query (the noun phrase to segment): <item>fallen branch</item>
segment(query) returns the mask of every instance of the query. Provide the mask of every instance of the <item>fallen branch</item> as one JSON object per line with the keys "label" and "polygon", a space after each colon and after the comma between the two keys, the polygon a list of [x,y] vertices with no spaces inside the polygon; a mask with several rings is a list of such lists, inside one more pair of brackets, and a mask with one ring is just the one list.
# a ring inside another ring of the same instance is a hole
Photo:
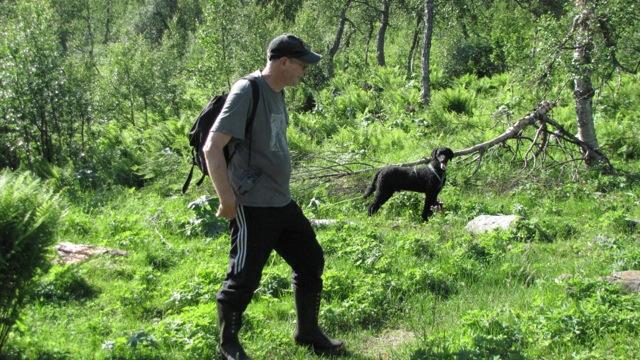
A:
{"label": "fallen branch", "polygon": [[505,142],[510,139],[519,137],[519,135],[526,126],[535,124],[535,122],[548,112],[555,106],[555,102],[542,101],[533,112],[519,120],[502,134],[495,138],[490,140],[459,151],[455,151],[454,154],[456,157],[483,152],[494,146]]}
{"label": "fallen branch", "polygon": [[549,117],[545,113],[542,117],[544,121],[556,127],[558,131],[554,134],[560,134],[562,138],[567,141],[575,144],[581,147],[585,156],[589,152],[593,152],[600,156],[601,160],[604,164],[604,170],[609,173],[614,172],[614,168],[605,154],[598,149],[591,146],[587,143],[579,139],[570,133],[566,130],[558,123]]}
{"label": "fallen branch", "polygon": [[[495,146],[502,146],[508,148],[513,154],[513,161],[517,158],[522,140],[526,140],[531,142],[524,155],[524,168],[528,166],[529,162],[533,163],[534,168],[537,164],[537,159],[542,155],[540,162],[546,161],[550,138],[556,140],[560,148],[571,163],[574,159],[570,151],[564,146],[563,141],[574,144],[580,147],[583,154],[594,152],[602,158],[604,172],[610,173],[614,171],[613,167],[606,156],[598,149],[592,147],[569,132],[547,114],[556,106],[556,101],[541,101],[534,111],[523,117],[497,137],[461,150],[454,151],[455,157],[460,157],[477,154],[467,165],[475,164],[474,175],[479,170],[487,152]],[[293,178],[299,180],[315,180],[325,181],[372,172],[378,168],[373,165],[361,162],[348,162],[342,163],[335,160],[324,159],[328,166],[307,167],[300,170]],[[426,164],[430,159],[426,157],[416,161],[393,165],[397,166],[408,167]],[[524,130],[529,126],[535,126],[537,130],[533,138],[523,135]],[[515,151],[507,143],[508,140],[517,140]],[[552,161],[557,162],[553,157],[549,156]],[[364,166],[368,168],[353,169]]]}

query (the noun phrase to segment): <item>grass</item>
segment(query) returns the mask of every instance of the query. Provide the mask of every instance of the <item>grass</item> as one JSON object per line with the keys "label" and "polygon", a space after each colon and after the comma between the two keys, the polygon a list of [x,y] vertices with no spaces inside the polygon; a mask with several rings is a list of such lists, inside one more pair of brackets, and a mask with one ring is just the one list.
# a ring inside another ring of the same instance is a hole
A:
{"label": "grass", "polygon": [[[346,340],[351,353],[346,359],[569,358],[627,358],[637,354],[640,347],[639,297],[630,296],[598,280],[616,270],[640,269],[640,233],[626,219],[640,217],[640,184],[634,175],[604,176],[573,165],[543,171],[511,161],[506,151],[487,155],[482,167],[471,177],[475,167],[457,159],[449,166],[448,184],[440,196],[447,211],[435,215],[427,224],[419,221],[423,198],[416,194],[396,194],[375,217],[366,217],[367,202],[358,195],[368,182],[368,175],[326,184],[295,182],[294,195],[309,217],[340,219],[342,224],[316,229],[326,257],[321,323],[329,334]],[[67,208],[57,235],[58,240],[122,249],[130,253],[127,257],[101,256],[76,265],[54,265],[51,271],[37,279],[37,290],[10,337],[4,356],[13,359],[202,359],[215,357],[217,330],[214,296],[226,272],[229,242],[225,223],[212,217],[217,200],[202,200],[211,190],[209,185],[193,189],[185,196],[178,195],[182,178],[172,174],[138,190],[115,186],[107,191],[63,191]],[[451,103],[460,98],[474,114],[449,112],[445,104],[419,122],[404,110],[403,99],[415,97],[415,87],[384,95],[398,104],[384,100],[374,108],[363,98],[374,96],[357,87],[354,94],[347,89],[336,99],[337,107],[295,118],[292,147],[303,153],[337,153],[352,162],[398,163],[418,159],[443,142],[458,150],[502,131],[490,118],[507,80],[502,76],[450,92]],[[241,339],[255,359],[311,359],[318,358],[292,343],[295,315],[287,265],[274,254],[264,271],[263,282],[247,311]],[[471,236],[463,227],[478,214],[519,214],[525,219],[514,230]],[[632,174],[640,172],[640,164],[625,154],[611,156],[616,166]],[[393,84],[393,71],[387,70],[374,80]],[[332,121],[332,116],[343,116],[338,127]],[[492,98],[478,95],[488,87]]]}
{"label": "grass", "polygon": [[[582,279],[596,279],[613,271],[615,262],[640,241],[637,233],[618,221],[622,214],[637,206],[637,196],[614,191],[598,196],[566,196],[566,189],[535,188],[506,197],[474,187],[444,191],[442,201],[457,210],[438,215],[427,224],[417,221],[421,204],[409,198],[390,202],[378,217],[364,217],[364,201],[355,200],[334,210],[332,198],[324,201],[315,216],[346,218],[354,224],[318,229],[318,236],[327,254],[324,303],[321,320],[329,332],[348,341],[352,359],[418,358],[433,351],[433,344],[446,344],[442,357],[479,356],[466,332],[465,315],[505,311],[531,313],[538,306],[565,307],[564,287],[555,280],[564,273]],[[92,295],[52,301],[42,298],[32,300],[11,338],[10,349],[26,358],[204,358],[213,354],[217,329],[213,296],[225,273],[228,241],[223,231],[206,237],[196,221],[197,213],[187,208],[190,197],[161,198],[144,189],[135,191],[125,190],[101,206],[88,211],[70,207],[60,239],[124,249],[131,254],[127,257],[98,257],[77,265],[54,265],[54,271],[71,273],[91,286]],[[290,338],[296,322],[286,264],[274,254],[265,271],[263,286],[247,311],[243,340],[251,354],[258,359],[313,358],[307,351],[294,346]],[[520,242],[516,233],[496,233],[473,238],[462,229],[477,212],[503,212],[519,204],[530,218],[544,220],[551,231],[557,218],[572,224],[571,236],[548,242]],[[43,276],[39,283],[63,287],[69,285]],[[591,344],[574,344],[573,350],[595,349],[605,345]],[[620,198],[635,198],[636,203],[620,202]],[[619,346],[638,345],[630,340]],[[636,195],[638,186],[627,190]],[[393,337],[410,337],[406,342]],[[620,342],[609,336],[607,342]],[[518,353],[526,356],[526,347]],[[450,203],[463,198],[464,203]]]}

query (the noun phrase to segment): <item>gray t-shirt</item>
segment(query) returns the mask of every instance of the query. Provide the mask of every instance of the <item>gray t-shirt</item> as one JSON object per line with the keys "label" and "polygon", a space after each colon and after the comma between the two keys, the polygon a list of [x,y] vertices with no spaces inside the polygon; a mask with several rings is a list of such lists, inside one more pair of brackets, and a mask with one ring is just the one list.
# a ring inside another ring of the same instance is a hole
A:
{"label": "gray t-shirt", "polygon": [[[289,183],[291,174],[291,164],[286,134],[288,122],[288,115],[284,99],[283,92],[275,92],[267,83],[260,73],[256,71],[248,76],[256,78],[260,91],[259,101],[251,135],[251,157],[249,166],[249,141],[244,139],[246,122],[252,107],[252,95],[251,86],[248,80],[242,78],[233,85],[223,108],[211,131],[223,133],[233,136],[228,146],[231,154],[233,153],[228,169],[230,182],[236,194],[238,203],[242,205],[261,207],[279,207],[287,205],[291,200]],[[249,167],[260,170],[261,174],[251,189],[244,194],[239,194],[238,187],[244,182]]]}

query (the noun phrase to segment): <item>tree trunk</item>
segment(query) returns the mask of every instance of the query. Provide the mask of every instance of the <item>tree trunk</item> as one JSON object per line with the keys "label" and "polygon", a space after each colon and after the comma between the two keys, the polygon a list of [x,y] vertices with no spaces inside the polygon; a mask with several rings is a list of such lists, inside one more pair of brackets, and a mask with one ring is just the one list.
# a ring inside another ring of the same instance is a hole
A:
{"label": "tree trunk", "polygon": [[92,24],[91,9],[90,4],[86,4],[86,16],[83,17],[86,23],[86,35],[89,47],[89,57],[92,63],[95,63],[94,54],[94,37]]}
{"label": "tree trunk", "polygon": [[328,74],[329,78],[332,78],[334,74],[334,65],[333,61],[335,56],[339,49],[343,34],[346,21],[346,13],[352,1],[353,0],[348,0],[344,6],[341,11],[340,16],[338,27],[334,41],[332,46],[328,51],[328,69]]}
{"label": "tree trunk", "polygon": [[[577,124],[578,130],[577,138],[586,143],[593,149],[598,149],[598,143],[594,125],[592,100],[594,95],[594,91],[591,80],[592,66],[591,52],[594,46],[591,28],[591,22],[595,20],[595,15],[592,10],[587,5],[588,0],[576,0],[576,5],[579,11],[575,21],[576,25],[576,41],[572,64],[573,68],[574,95],[576,107]],[[601,158],[598,154],[592,151],[585,151],[583,154],[586,164],[590,166],[600,162]]]}
{"label": "tree trunk", "polygon": [[422,103],[425,107],[429,105],[430,101],[430,52],[434,20],[434,4],[433,0],[425,0],[424,19],[424,36],[422,58]]}
{"label": "tree trunk", "polygon": [[110,4],[106,6],[105,32],[104,30],[103,44],[107,45],[110,41],[111,35],[111,8],[112,4]]}
{"label": "tree trunk", "polygon": [[365,52],[365,65],[368,65],[368,61],[369,49],[373,33],[373,29],[374,27],[373,22],[370,22],[369,24],[369,28],[368,32],[366,45]]}
{"label": "tree trunk", "polygon": [[416,25],[413,34],[411,47],[408,55],[407,64],[407,78],[411,78],[413,74],[413,64],[415,51],[418,45],[419,40],[420,28],[423,19],[422,15],[422,11],[418,10],[416,13]]}
{"label": "tree trunk", "polygon": [[377,61],[379,66],[385,66],[385,51],[384,53],[386,31],[388,27],[389,23],[389,18],[390,0],[383,0],[383,9],[381,13],[382,17],[380,26],[377,37]]}

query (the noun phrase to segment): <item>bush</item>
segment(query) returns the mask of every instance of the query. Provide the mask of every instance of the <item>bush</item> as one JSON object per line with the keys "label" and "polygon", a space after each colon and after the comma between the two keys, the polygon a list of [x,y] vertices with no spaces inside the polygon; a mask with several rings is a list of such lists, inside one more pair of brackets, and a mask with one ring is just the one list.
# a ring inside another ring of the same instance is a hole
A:
{"label": "bush", "polygon": [[502,314],[490,312],[472,311],[465,316],[463,320],[465,329],[473,343],[473,348],[478,358],[501,358],[516,359],[523,358],[520,349],[522,345],[522,335],[519,330],[517,325],[503,318]]}
{"label": "bush", "polygon": [[17,319],[32,280],[37,271],[46,267],[46,248],[53,242],[55,228],[58,222],[60,214],[57,204],[57,197],[38,180],[28,173],[17,174],[3,171],[0,175],[0,306],[0,351],[6,340],[10,329]]}
{"label": "bush", "polygon": [[502,73],[505,69],[505,63],[504,54],[488,41],[480,39],[471,39],[455,43],[448,56],[445,60],[444,69],[446,74],[451,77],[456,78],[466,74],[474,74],[480,77],[489,77],[495,74]]}

